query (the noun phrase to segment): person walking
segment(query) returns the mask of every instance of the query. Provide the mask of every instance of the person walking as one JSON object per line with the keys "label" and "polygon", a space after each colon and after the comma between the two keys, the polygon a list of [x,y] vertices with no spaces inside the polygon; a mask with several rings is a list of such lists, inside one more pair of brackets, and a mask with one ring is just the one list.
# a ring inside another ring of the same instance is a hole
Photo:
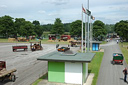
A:
{"label": "person walking", "polygon": [[126,77],[127,79],[127,76],[128,72],[127,74],[127,69],[126,67],[123,71],[124,75],[124,82],[127,82]]}

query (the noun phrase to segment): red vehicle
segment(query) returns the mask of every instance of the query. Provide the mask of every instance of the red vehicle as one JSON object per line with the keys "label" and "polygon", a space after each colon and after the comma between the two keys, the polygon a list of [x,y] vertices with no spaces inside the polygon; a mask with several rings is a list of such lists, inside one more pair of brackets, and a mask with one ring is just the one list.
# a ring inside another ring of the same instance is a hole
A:
{"label": "red vehicle", "polygon": [[6,67],[6,62],[4,61],[0,61],[0,81],[4,81],[5,79],[9,79],[14,82],[16,79],[16,78],[14,74],[14,72],[18,71],[15,69],[7,70]]}
{"label": "red vehicle", "polygon": [[62,40],[66,41],[71,39],[71,36],[69,35],[61,35],[61,40]]}
{"label": "red vehicle", "polygon": [[24,49],[25,52],[28,48],[27,45],[22,45],[20,46],[12,46],[13,52],[16,52],[18,48],[19,49]]}

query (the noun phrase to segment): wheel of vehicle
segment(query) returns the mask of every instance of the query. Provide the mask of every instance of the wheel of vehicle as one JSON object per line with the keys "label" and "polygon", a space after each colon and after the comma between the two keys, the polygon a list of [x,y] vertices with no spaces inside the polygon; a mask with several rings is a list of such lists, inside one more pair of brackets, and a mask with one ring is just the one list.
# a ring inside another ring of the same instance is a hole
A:
{"label": "wheel of vehicle", "polygon": [[5,79],[3,77],[0,81],[3,82],[4,82]]}
{"label": "wheel of vehicle", "polygon": [[11,81],[15,82],[16,78],[15,75],[11,75]]}
{"label": "wheel of vehicle", "polygon": [[40,50],[43,50],[43,47],[41,46]]}
{"label": "wheel of vehicle", "polygon": [[16,52],[16,49],[13,49],[13,52]]}
{"label": "wheel of vehicle", "polygon": [[70,46],[73,47],[73,45]]}
{"label": "wheel of vehicle", "polygon": [[115,63],[115,61],[113,61],[113,66]]}
{"label": "wheel of vehicle", "polygon": [[24,49],[24,51],[27,51],[27,49]]}

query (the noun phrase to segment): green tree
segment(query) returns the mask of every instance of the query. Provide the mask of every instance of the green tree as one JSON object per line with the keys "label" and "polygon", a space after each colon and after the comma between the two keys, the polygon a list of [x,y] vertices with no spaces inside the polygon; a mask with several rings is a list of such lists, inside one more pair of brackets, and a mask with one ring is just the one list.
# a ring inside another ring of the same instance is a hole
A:
{"label": "green tree", "polygon": [[24,36],[29,37],[27,36],[35,35],[34,28],[33,24],[29,21],[25,21],[25,25],[23,27],[24,31],[22,31]]}
{"label": "green tree", "polygon": [[14,31],[14,22],[12,17],[6,15],[2,17],[0,17],[0,31],[2,35],[8,37],[12,37],[14,33],[15,29]]}
{"label": "green tree", "polygon": [[43,27],[41,26],[40,25],[39,21],[35,21],[37,20],[33,21],[34,26],[34,30],[37,36],[40,38],[43,33]]}
{"label": "green tree", "polygon": [[82,21],[81,20],[77,20],[71,23],[71,27],[70,34],[72,35],[81,36],[81,31]]}
{"label": "green tree", "polygon": [[105,28],[107,31],[107,33],[114,33],[114,24],[107,24],[106,23]]}
{"label": "green tree", "polygon": [[33,21],[32,25],[33,23],[36,27],[36,25],[40,25],[40,22],[36,20],[34,21]]}
{"label": "green tree", "polygon": [[15,29],[17,29],[17,33],[21,36],[26,37],[33,35],[35,35],[34,29],[34,25],[29,21],[27,21],[23,18],[16,18],[15,21]]}
{"label": "green tree", "polygon": [[43,26],[44,31],[51,31],[51,30],[53,26],[53,24],[48,24],[46,25],[41,25],[42,28]]}
{"label": "green tree", "polygon": [[71,27],[71,23],[65,23],[64,26],[64,31],[66,32],[70,32],[71,28],[70,25]]}
{"label": "green tree", "polygon": [[14,27],[15,25],[15,30],[16,34],[15,35],[17,39],[17,34],[21,35],[19,36],[24,36],[22,32],[27,30],[23,30],[25,29],[23,28],[25,24],[25,22],[26,22],[24,18],[16,18],[15,20]]}
{"label": "green tree", "polygon": [[55,22],[54,23],[53,27],[51,31],[52,34],[60,34],[60,35],[64,33],[64,29],[63,24],[60,19],[61,18],[56,18]]}
{"label": "green tree", "polygon": [[94,39],[99,40],[100,40],[100,41],[104,39],[107,33],[106,28],[105,30],[105,25],[102,21],[98,20],[94,22],[93,25],[93,35]]}
{"label": "green tree", "polygon": [[117,34],[124,40],[128,41],[128,21],[123,21],[123,20],[115,24],[115,29],[114,29]]}

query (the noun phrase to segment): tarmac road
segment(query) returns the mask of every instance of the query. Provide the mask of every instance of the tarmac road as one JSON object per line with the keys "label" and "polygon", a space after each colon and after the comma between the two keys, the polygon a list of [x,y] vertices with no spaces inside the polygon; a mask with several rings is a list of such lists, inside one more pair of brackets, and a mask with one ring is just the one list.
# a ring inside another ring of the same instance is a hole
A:
{"label": "tarmac road", "polygon": [[126,65],[125,61],[123,65],[115,65],[111,64],[112,57],[113,53],[122,53],[120,49],[118,43],[117,45],[116,41],[110,41],[112,42],[108,42],[107,44],[101,46],[101,48],[105,49],[104,50],[104,54],[100,69],[98,78],[97,83],[97,85],[126,85],[128,84],[123,81],[124,76],[122,70],[126,67],[128,66]]}
{"label": "tarmac road", "polygon": [[[17,50],[19,51],[17,52],[12,52],[12,46],[17,45],[25,45],[25,44],[21,44],[17,43],[19,44],[11,43],[0,43],[0,61],[2,60],[6,61],[7,66],[7,70],[9,70],[15,68],[17,69],[17,72],[15,72],[16,76],[16,81],[14,82],[8,81],[10,80],[5,80],[4,82],[0,82],[0,85],[29,85],[34,82],[34,81],[40,77],[45,73],[47,72],[47,62],[45,61],[38,61],[37,59],[38,57],[46,54],[56,50],[55,45],[51,45],[43,44],[42,47],[43,45],[43,50],[39,51],[33,51],[35,52],[30,51],[30,48],[28,48],[28,51]],[[26,44],[29,47],[30,44]]]}

